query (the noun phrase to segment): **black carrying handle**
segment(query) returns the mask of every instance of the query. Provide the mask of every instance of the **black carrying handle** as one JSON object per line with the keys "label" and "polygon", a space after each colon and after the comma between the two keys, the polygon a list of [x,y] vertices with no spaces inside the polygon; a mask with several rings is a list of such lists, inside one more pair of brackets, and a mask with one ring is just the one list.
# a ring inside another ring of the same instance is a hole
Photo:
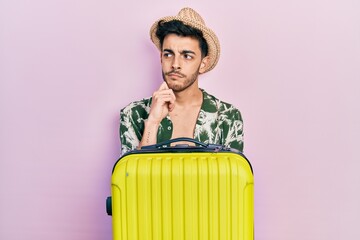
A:
{"label": "black carrying handle", "polygon": [[164,148],[168,146],[172,143],[184,141],[194,143],[199,146],[204,147],[202,148],[207,148],[209,145],[191,138],[181,137],[180,138],[176,138],[172,139],[159,143],[152,145],[144,146],[140,148],[143,149],[155,149]]}

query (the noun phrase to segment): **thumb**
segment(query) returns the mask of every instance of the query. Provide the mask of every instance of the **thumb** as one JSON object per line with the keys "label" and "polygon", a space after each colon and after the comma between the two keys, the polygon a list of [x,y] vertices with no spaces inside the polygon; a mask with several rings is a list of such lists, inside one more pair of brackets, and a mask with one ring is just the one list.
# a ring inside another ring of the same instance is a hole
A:
{"label": "thumb", "polygon": [[173,103],[169,103],[168,108],[170,112],[175,108],[175,104]]}

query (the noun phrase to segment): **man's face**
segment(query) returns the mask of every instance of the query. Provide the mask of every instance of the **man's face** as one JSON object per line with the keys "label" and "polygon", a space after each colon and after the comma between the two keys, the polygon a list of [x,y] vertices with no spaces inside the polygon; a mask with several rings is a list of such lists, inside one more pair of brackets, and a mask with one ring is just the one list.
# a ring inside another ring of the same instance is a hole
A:
{"label": "man's face", "polygon": [[175,34],[169,34],[164,38],[161,55],[162,72],[164,80],[167,82],[169,88],[176,92],[182,91],[193,85],[193,83],[197,81],[199,73],[202,73],[206,65],[207,61],[207,57],[202,59],[201,54],[201,50],[199,46],[199,42],[196,38],[178,36]]}

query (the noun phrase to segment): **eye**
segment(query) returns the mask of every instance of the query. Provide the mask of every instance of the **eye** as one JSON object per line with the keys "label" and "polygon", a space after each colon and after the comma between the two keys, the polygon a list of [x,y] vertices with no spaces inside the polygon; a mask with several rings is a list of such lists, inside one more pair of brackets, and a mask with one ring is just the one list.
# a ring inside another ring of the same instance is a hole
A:
{"label": "eye", "polygon": [[188,54],[184,54],[184,58],[190,60],[194,58],[192,56]]}
{"label": "eye", "polygon": [[172,53],[166,52],[162,54],[164,55],[163,56],[166,58],[172,57]]}

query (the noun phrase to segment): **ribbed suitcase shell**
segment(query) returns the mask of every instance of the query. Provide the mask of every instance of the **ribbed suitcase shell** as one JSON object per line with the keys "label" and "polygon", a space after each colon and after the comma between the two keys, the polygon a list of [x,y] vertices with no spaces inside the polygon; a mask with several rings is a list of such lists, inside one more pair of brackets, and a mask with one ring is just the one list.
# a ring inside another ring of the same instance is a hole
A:
{"label": "ribbed suitcase shell", "polygon": [[199,240],[254,240],[253,197],[253,174],[250,164],[242,155],[231,152],[162,152],[160,153],[136,153],[123,156],[114,167],[112,178],[112,202],[113,236],[114,240]]}

